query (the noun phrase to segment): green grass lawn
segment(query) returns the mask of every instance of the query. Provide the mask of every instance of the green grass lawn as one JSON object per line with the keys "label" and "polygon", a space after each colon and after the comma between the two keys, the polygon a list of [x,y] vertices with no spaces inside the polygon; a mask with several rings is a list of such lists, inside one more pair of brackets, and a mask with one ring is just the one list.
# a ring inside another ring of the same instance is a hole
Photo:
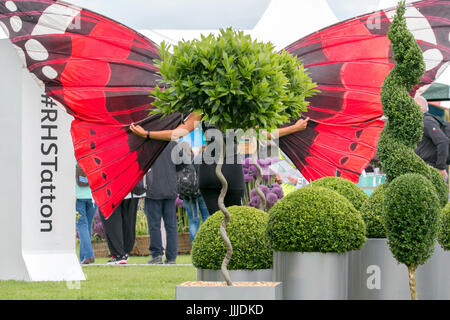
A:
{"label": "green grass lawn", "polygon": [[[64,282],[34,282],[0,281],[0,300],[175,300],[175,286],[186,281],[196,281],[196,269],[192,266],[181,266],[187,264],[191,264],[191,255],[179,255],[177,259],[177,265],[169,265],[149,266],[145,264],[151,257],[130,257],[128,264],[142,264],[142,266],[97,266],[91,265],[82,267],[87,279],[78,283]],[[96,258],[95,264],[105,264],[108,258]]]}

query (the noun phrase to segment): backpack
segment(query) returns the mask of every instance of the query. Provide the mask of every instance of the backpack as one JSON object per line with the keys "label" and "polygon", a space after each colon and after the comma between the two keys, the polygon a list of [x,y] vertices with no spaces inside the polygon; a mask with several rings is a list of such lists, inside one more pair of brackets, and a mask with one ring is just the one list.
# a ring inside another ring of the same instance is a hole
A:
{"label": "backpack", "polygon": [[177,171],[177,183],[178,191],[180,199],[187,200],[196,199],[200,196],[199,187],[199,181],[197,173],[193,164],[188,164],[183,166],[183,168]]}
{"label": "backpack", "polygon": [[134,195],[141,196],[145,194],[147,190],[145,180],[145,175],[144,178],[133,188],[132,192]]}
{"label": "backpack", "polygon": [[82,187],[89,186],[87,177],[86,175],[79,165],[77,163],[76,168],[76,183],[79,184],[77,185]]}

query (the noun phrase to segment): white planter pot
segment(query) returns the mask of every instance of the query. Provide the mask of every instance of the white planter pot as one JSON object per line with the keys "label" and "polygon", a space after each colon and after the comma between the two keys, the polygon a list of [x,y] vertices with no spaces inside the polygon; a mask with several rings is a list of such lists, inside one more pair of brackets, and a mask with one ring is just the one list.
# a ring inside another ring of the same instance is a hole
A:
{"label": "white planter pot", "polygon": [[[194,286],[178,285],[176,288],[176,300],[280,300],[283,298],[282,283],[274,283],[273,285],[259,286],[241,286],[237,284],[233,286],[213,286],[209,285],[201,286]],[[215,283],[211,281],[210,284]]]}
{"label": "white planter pot", "polygon": [[347,299],[348,275],[348,254],[328,253],[314,253],[282,252],[274,251],[273,281],[283,282],[283,299],[290,300],[308,300],[312,299],[319,300],[340,300]]}
{"label": "white planter pot", "polygon": [[[259,270],[229,270],[229,274],[232,281],[272,281],[272,277],[273,269],[261,269]],[[197,269],[197,281],[225,281],[220,270],[202,269]]]}
{"label": "white planter pot", "polygon": [[359,300],[405,300],[410,298],[408,271],[405,265],[398,263],[392,255],[387,243],[387,239],[367,239],[361,250],[353,251],[349,253],[349,287],[348,298]]}
{"label": "white planter pot", "polygon": [[416,271],[416,282],[418,299],[427,300],[450,300],[450,251],[445,251],[437,242],[434,249],[433,256],[429,258],[426,264],[418,267]]}

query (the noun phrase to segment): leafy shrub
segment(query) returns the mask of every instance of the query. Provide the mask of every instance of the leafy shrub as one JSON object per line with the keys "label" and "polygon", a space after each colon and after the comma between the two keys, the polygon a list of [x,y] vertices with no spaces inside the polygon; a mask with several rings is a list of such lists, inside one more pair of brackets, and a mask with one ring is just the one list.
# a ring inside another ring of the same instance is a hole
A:
{"label": "leafy shrub", "polygon": [[444,250],[450,250],[450,203],[448,203],[442,210],[439,220],[438,235],[438,241]]}
{"label": "leafy shrub", "polygon": [[[273,258],[273,254],[266,239],[266,230],[269,216],[265,212],[252,207],[231,206],[227,208],[231,216],[230,221],[226,229],[233,247],[233,254],[228,267],[229,270],[237,270],[242,269],[251,270],[272,268]],[[219,232],[219,230],[223,217],[219,212],[210,216],[200,227],[193,242],[192,255],[193,265],[197,268],[217,270],[221,268],[222,261],[226,251],[225,246]]]}
{"label": "leafy shrub", "polygon": [[385,206],[384,215],[386,223],[388,242],[390,249],[397,261],[404,264],[408,267],[416,267],[424,263],[432,254],[436,237],[438,220],[440,208],[439,201],[434,188],[429,180],[423,176],[418,174],[407,174],[399,177],[390,183],[386,191],[389,196],[385,198],[384,204]]}
{"label": "leafy shrub", "polygon": [[258,127],[262,128],[273,129],[290,122],[290,118],[299,118],[301,113],[305,111],[308,103],[305,99],[318,91],[314,90],[315,85],[297,58],[286,52],[278,53],[272,44],[258,42],[242,32],[238,32],[229,28],[221,31],[217,37],[213,35],[202,36],[200,40],[180,41],[173,49],[173,54],[169,53],[168,48],[162,43],[160,53],[162,60],[155,63],[161,74],[163,84],[168,88],[161,90],[157,87],[152,94],[156,98],[153,104],[156,106],[155,113],[171,114],[177,111],[183,114],[188,114],[194,111],[204,115],[203,120],[207,121],[222,130],[240,128],[244,130]]}
{"label": "leafy shrub", "polygon": [[365,192],[354,183],[346,179],[338,177],[324,177],[317,180],[312,183],[313,187],[317,186],[326,188],[331,189],[337,192],[347,198],[354,206],[358,211],[361,206],[368,198]]}
{"label": "leafy shrub", "polygon": [[367,238],[386,238],[386,229],[383,216],[384,212],[384,200],[386,192],[387,185],[388,184],[384,183],[379,186],[376,189],[364,203],[360,208],[360,212],[366,226],[366,234]]}
{"label": "leafy shrub", "polygon": [[269,211],[268,235],[272,248],[277,251],[300,252],[345,252],[361,248],[365,240],[365,225],[359,213],[347,199],[335,191],[321,187],[305,187],[289,194],[275,204]]}

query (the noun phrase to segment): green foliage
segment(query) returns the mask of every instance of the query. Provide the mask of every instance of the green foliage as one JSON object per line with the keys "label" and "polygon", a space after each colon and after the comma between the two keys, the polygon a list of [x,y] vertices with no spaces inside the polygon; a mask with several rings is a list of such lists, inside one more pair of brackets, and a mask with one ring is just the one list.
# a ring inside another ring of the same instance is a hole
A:
{"label": "green foliage", "polygon": [[321,187],[305,187],[289,194],[275,204],[269,211],[268,235],[273,249],[277,251],[300,252],[345,252],[361,248],[365,240],[365,225],[359,213],[346,198],[333,190]]}
{"label": "green foliage", "polygon": [[364,203],[360,208],[360,212],[366,226],[366,234],[367,238],[386,238],[386,229],[383,215],[384,213],[384,200],[386,192],[387,185],[388,184],[384,183],[379,186],[376,189]]}
{"label": "green foliage", "polygon": [[[252,207],[233,206],[228,208],[231,218],[226,230],[233,247],[233,254],[228,266],[228,270],[245,270],[268,269],[272,268],[273,259],[273,255],[266,238],[266,230],[269,216],[265,212]],[[197,268],[217,270],[221,268],[222,261],[226,251],[224,243],[220,235],[219,229],[223,219],[222,215],[219,211],[212,215],[202,224],[197,233],[193,243],[192,254],[192,259],[193,265]]]}
{"label": "green foliage", "polygon": [[426,177],[428,178],[434,187],[437,193],[438,199],[439,197],[440,207],[443,208],[448,202],[448,187],[441,173],[436,169],[428,165],[429,173]]}
{"label": "green foliage", "polygon": [[416,267],[424,263],[432,254],[436,237],[438,220],[440,209],[439,201],[434,188],[430,181],[420,174],[406,174],[397,178],[389,184],[386,192],[389,196],[385,197],[384,206],[384,215],[386,226],[388,241],[392,254],[399,262],[404,264],[408,267]]}
{"label": "green foliage", "polygon": [[313,182],[313,187],[324,187],[335,191],[347,198],[354,206],[358,211],[361,206],[368,198],[365,192],[354,183],[346,179],[338,177],[323,177]]}
{"label": "green foliage", "polygon": [[438,241],[444,250],[450,250],[450,203],[446,203],[448,204],[443,208],[439,219],[438,230]]}
{"label": "green foliage", "polygon": [[257,127],[271,130],[289,122],[291,118],[299,118],[301,113],[305,111],[308,104],[304,99],[316,94],[315,85],[299,61],[288,52],[276,53],[272,44],[258,42],[242,32],[237,32],[229,28],[221,31],[217,38],[213,34],[202,36],[201,40],[181,41],[173,49],[172,55],[163,42],[160,52],[161,60],[156,63],[162,76],[162,81],[166,89],[161,91],[157,86],[152,94],[155,98],[156,113],[170,114],[176,112],[187,114],[193,111],[203,114],[203,119],[223,130],[240,128],[244,130]]}

